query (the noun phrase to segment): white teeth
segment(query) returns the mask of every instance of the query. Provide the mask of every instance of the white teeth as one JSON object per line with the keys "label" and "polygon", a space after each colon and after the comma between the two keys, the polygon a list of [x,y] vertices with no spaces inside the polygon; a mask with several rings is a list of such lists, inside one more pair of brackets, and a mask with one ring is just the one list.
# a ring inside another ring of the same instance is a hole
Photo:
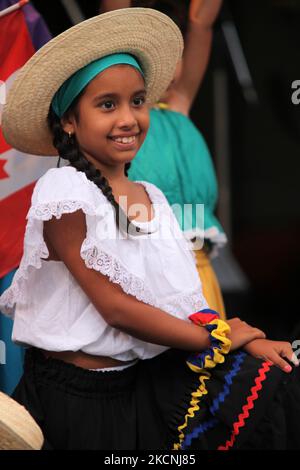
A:
{"label": "white teeth", "polygon": [[134,136],[130,137],[116,138],[112,139],[115,140],[117,142],[125,144],[133,143],[134,142],[136,137]]}

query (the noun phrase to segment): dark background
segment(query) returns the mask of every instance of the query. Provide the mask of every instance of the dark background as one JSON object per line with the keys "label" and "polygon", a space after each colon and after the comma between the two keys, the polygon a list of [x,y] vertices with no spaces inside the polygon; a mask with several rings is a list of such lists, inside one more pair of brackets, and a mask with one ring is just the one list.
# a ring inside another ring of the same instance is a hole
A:
{"label": "dark background", "polygon": [[[275,339],[288,339],[300,335],[299,297],[300,285],[300,200],[299,196],[300,154],[300,106],[293,105],[291,99],[292,92],[291,85],[294,80],[300,80],[300,0],[225,0],[225,10],[220,18],[230,18],[235,24],[259,100],[257,105],[249,105],[244,97],[231,60],[221,27],[222,19],[216,24],[213,49],[208,70],[192,111],[192,118],[203,133],[214,156],[214,137],[213,74],[218,67],[226,71],[229,87],[229,135],[231,191],[231,249],[251,284],[246,292],[225,292],[225,301],[229,316],[239,315],[265,329],[267,333]],[[59,0],[49,2],[34,0],[33,4],[44,17],[54,36],[72,25]],[[100,0],[77,1],[87,18],[98,13]]]}

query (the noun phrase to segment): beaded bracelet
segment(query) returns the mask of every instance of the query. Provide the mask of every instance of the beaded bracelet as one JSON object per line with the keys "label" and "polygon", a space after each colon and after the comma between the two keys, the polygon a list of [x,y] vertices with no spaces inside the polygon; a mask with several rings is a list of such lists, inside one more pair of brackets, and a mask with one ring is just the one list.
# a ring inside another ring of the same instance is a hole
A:
{"label": "beaded bracelet", "polygon": [[230,351],[231,345],[231,341],[227,336],[230,332],[230,326],[224,321],[220,319],[218,313],[209,309],[204,309],[189,316],[189,319],[194,323],[205,328],[210,333],[210,347],[202,352],[191,355],[187,360],[187,364],[191,370],[198,373],[207,368],[213,368],[218,364],[223,363],[225,359],[224,356]]}

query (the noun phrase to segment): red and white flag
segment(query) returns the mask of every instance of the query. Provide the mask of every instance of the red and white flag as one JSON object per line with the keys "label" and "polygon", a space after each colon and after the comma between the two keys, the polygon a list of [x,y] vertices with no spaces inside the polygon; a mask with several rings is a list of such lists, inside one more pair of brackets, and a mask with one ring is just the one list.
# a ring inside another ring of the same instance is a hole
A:
{"label": "red and white flag", "polygon": [[[32,193],[36,180],[50,168],[55,167],[57,160],[52,157],[40,157],[24,154],[10,147],[3,137],[0,126],[0,278],[4,276],[19,265],[23,250],[23,241],[26,223],[26,215],[29,209]],[[19,70],[35,52],[31,37],[27,26],[22,8],[0,17],[0,125],[1,123],[1,112],[5,99],[6,94]]]}

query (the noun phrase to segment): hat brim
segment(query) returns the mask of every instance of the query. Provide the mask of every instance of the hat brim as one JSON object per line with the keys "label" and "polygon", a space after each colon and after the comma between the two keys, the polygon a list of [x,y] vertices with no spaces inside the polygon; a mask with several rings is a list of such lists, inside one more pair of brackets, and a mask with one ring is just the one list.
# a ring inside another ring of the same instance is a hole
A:
{"label": "hat brim", "polygon": [[169,17],[155,10],[147,8],[129,8],[112,11],[89,19],[69,29],[50,41],[38,51],[32,57],[19,72],[8,94],[2,117],[2,131],[7,142],[13,147],[25,153],[44,156],[57,155],[57,151],[52,144],[52,136],[47,124],[47,117],[52,99],[57,90],[72,74],[92,61],[110,54],[120,52],[126,52],[135,56],[140,63],[145,75],[148,103],[155,103],[161,96],[167,88],[174,76],[177,64],[183,53],[183,40],[180,30]]}
{"label": "hat brim", "polygon": [[40,428],[32,417],[24,407],[8,396],[1,392],[0,393],[0,450],[38,450],[42,447],[44,440],[42,432]]}

